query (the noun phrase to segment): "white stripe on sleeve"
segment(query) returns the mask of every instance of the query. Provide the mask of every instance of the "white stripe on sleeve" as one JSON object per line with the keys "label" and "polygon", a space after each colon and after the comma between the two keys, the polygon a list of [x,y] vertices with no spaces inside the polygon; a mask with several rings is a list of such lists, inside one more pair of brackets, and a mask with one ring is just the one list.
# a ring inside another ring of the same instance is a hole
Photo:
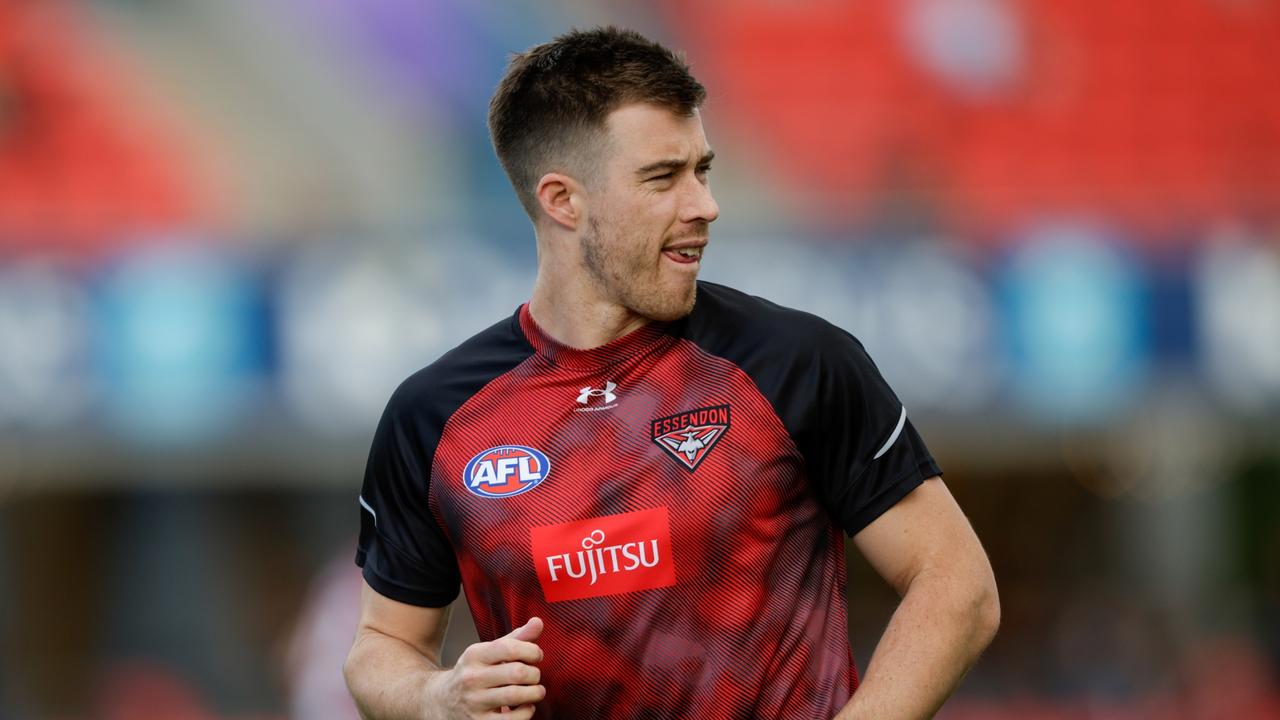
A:
{"label": "white stripe on sleeve", "polygon": [[899,419],[895,428],[890,436],[875,455],[872,460],[878,459],[887,452],[899,436],[904,426],[907,415],[905,406],[903,406]]}
{"label": "white stripe on sleeve", "polygon": [[361,507],[369,513],[373,518],[376,527],[377,517],[376,513],[372,508],[365,500],[362,496],[358,496],[358,500]]}

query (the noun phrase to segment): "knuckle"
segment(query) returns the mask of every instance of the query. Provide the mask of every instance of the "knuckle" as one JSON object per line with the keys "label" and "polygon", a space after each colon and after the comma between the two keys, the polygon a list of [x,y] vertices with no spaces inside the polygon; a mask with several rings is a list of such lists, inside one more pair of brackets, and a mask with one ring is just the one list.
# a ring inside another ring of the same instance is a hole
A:
{"label": "knuckle", "polygon": [[521,685],[519,686],[511,686],[508,693],[509,705],[513,707],[532,704],[541,700],[544,693],[538,689],[542,686],[532,685]]}
{"label": "knuckle", "polygon": [[508,673],[509,679],[509,684],[516,685],[530,685],[537,682],[536,677],[537,670],[527,665],[517,663],[513,663]]}
{"label": "knuckle", "polygon": [[459,679],[464,688],[471,689],[479,687],[479,671],[473,666],[469,665],[459,670]]}

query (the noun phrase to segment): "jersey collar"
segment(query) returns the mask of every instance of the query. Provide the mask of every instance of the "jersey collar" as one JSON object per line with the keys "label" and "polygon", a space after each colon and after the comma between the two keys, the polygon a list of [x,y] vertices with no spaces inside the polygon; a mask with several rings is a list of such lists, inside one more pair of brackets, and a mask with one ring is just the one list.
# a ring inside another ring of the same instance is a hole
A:
{"label": "jersey collar", "polygon": [[526,302],[518,309],[518,319],[522,332],[538,354],[560,367],[589,370],[609,366],[635,357],[648,351],[664,338],[666,323],[650,322],[631,332],[604,345],[589,349],[576,349],[558,342],[543,330],[533,318]]}

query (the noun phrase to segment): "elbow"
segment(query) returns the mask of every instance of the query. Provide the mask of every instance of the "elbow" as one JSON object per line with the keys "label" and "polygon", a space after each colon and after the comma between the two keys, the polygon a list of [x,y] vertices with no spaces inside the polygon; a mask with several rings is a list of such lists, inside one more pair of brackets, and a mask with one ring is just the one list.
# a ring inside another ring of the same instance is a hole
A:
{"label": "elbow", "polygon": [[362,720],[370,720],[375,717],[374,712],[367,704],[366,698],[370,696],[372,690],[368,670],[368,661],[364,656],[363,649],[362,636],[358,634],[343,664],[342,671],[347,690],[356,707],[358,717]]}
{"label": "elbow", "polygon": [[975,640],[979,650],[986,648],[993,640],[997,633],[1001,620],[1001,610],[997,587],[992,577],[978,592],[974,607],[974,618]]}
{"label": "elbow", "polygon": [[355,652],[347,652],[347,660],[342,663],[342,679],[346,681],[348,691],[351,691],[351,684],[352,680],[356,675],[356,665]]}
{"label": "elbow", "polygon": [[355,647],[349,652],[342,667],[343,677],[349,693],[355,695],[354,681],[356,675],[357,663],[355,659]]}
{"label": "elbow", "polygon": [[349,693],[354,697],[358,697],[359,672],[364,663],[361,658],[362,640],[362,635],[358,633],[342,666],[343,677]]}

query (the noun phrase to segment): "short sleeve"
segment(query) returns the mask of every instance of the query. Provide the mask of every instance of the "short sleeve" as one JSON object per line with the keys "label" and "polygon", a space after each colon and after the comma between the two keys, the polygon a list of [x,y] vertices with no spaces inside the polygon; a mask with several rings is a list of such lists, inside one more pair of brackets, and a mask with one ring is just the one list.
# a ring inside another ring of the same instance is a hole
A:
{"label": "short sleeve", "polygon": [[417,409],[403,385],[393,396],[382,416],[374,436],[359,499],[361,524],[356,559],[366,581],[377,592],[394,600],[418,606],[441,607],[448,605],[458,596],[460,575],[452,545],[428,507],[431,464],[440,430],[432,428],[426,418],[431,415]]}
{"label": "short sleeve", "polygon": [[805,457],[807,472],[818,498],[833,518],[850,535],[856,534],[928,478],[942,474],[903,406],[859,341],[842,330],[827,324],[816,337],[816,362],[811,366],[816,374],[816,393],[797,442]]}

